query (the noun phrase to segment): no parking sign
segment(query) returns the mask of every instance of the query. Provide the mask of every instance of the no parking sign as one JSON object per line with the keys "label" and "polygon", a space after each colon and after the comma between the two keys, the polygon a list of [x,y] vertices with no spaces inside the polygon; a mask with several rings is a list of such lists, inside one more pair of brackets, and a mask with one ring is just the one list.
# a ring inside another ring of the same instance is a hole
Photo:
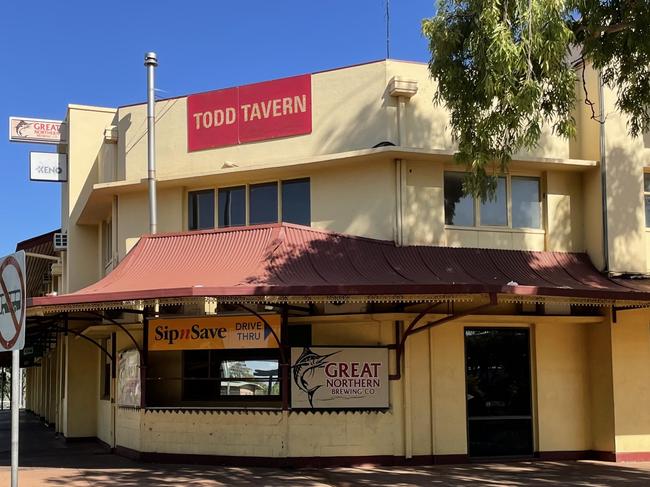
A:
{"label": "no parking sign", "polygon": [[0,259],[0,351],[20,350],[24,347],[25,339],[26,306],[25,267],[25,251],[21,251]]}

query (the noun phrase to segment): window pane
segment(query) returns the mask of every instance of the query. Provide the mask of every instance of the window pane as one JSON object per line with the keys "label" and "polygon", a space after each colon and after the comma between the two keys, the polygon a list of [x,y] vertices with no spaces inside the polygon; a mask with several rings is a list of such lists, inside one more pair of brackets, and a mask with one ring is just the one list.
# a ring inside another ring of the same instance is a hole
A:
{"label": "window pane", "polygon": [[206,190],[202,191],[191,192],[187,195],[189,196],[188,207],[189,212],[188,225],[189,230],[197,230],[214,228],[214,190]]}
{"label": "window pane", "polygon": [[255,378],[278,377],[278,360],[225,360],[221,362],[221,378]]}
{"label": "window pane", "polygon": [[645,198],[645,215],[646,227],[650,228],[650,195],[645,195],[644,200]]}
{"label": "window pane", "polygon": [[277,182],[250,186],[250,191],[249,198],[250,208],[249,221],[251,225],[269,223],[274,223],[278,221],[278,195]]}
{"label": "window pane", "polygon": [[310,179],[299,179],[301,180],[282,181],[282,221],[309,226],[311,222],[310,203]]}
{"label": "window pane", "polygon": [[205,378],[209,377],[209,350],[197,350],[195,351],[184,351],[184,378]]}
{"label": "window pane", "polygon": [[644,173],[644,191],[646,192],[650,192],[650,173]]}
{"label": "window pane", "polygon": [[472,197],[463,195],[462,184],[465,174],[457,172],[446,172],[444,175],[444,190],[445,212],[445,224],[449,225],[474,226],[474,201]]}
{"label": "window pane", "polygon": [[245,360],[241,361],[229,360],[225,360],[221,362],[221,394],[228,396],[244,396],[279,395],[279,366],[277,360]]}
{"label": "window pane", "polygon": [[218,227],[240,226],[245,225],[245,186],[238,186],[240,187],[224,188],[218,190],[218,204],[219,218]]}
{"label": "window pane", "polygon": [[541,210],[540,183],[538,178],[512,177],[512,226],[515,228],[541,228]]}
{"label": "window pane", "polygon": [[507,204],[506,181],[505,177],[499,177],[498,180],[496,192],[493,200],[489,200],[481,203],[480,212],[480,221],[481,225],[504,226],[508,224],[507,219]]}

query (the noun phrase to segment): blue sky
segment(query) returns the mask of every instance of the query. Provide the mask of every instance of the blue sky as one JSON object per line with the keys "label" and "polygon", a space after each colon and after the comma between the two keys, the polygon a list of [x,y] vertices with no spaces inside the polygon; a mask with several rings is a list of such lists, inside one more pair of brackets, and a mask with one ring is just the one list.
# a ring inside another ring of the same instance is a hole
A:
{"label": "blue sky", "polygon": [[[28,2],[4,2],[0,9],[0,133],[5,134],[0,141],[0,256],[13,252],[17,242],[57,228],[60,224],[60,188],[57,183],[29,182],[29,151],[53,151],[52,146],[9,143],[7,136],[9,115],[62,119],[69,103],[114,107],[146,100],[146,81],[143,54],[151,49],[157,52],[160,64],[156,74],[162,98],[338,67],[386,57],[385,0],[333,0],[219,1],[115,0],[111,2],[69,0],[58,2],[35,0]],[[435,0],[391,0],[391,58],[428,61],[427,43],[420,33],[420,21],[434,14]]]}

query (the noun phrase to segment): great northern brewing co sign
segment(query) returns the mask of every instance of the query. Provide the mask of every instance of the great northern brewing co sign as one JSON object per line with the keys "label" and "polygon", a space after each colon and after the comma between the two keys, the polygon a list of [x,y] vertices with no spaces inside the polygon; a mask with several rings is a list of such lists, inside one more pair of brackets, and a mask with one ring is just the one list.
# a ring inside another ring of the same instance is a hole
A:
{"label": "great northern brewing co sign", "polygon": [[388,348],[309,347],[291,349],[291,407],[295,409],[358,409],[389,408],[388,355]]}
{"label": "great northern brewing co sign", "polygon": [[263,140],[312,133],[311,74],[281,79],[187,96],[188,151],[193,151],[234,145]]}
{"label": "great northern brewing co sign", "polygon": [[10,141],[35,143],[48,143],[53,144],[66,143],[67,139],[66,126],[62,121],[21,117],[10,117],[9,122],[9,137]]}
{"label": "great northern brewing co sign", "polygon": [[174,350],[272,348],[278,348],[279,344],[273,335],[280,337],[280,315],[264,315],[265,323],[257,317],[249,315],[243,316],[212,316],[189,318],[167,318],[153,319],[149,320],[148,339],[148,349],[153,351]]}

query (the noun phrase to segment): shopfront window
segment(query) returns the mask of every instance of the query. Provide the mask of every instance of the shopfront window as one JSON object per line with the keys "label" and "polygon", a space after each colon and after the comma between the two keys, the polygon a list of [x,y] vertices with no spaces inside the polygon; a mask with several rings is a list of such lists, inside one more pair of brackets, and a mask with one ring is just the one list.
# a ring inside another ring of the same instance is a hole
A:
{"label": "shopfront window", "polygon": [[207,350],[183,351],[183,378],[182,397],[183,401],[212,402],[221,400],[225,401],[233,399],[246,400],[264,399],[269,400],[278,399],[280,394],[279,371],[279,359],[277,352],[264,350],[239,351]]}
{"label": "shopfront window", "polygon": [[215,216],[214,190],[193,191],[188,193],[188,230],[201,230],[214,228]]}
{"label": "shopfront window", "polygon": [[237,186],[239,187],[221,188],[218,191],[218,210],[219,214],[218,221],[219,228],[234,226],[241,226],[246,224],[246,201],[245,186]]}

